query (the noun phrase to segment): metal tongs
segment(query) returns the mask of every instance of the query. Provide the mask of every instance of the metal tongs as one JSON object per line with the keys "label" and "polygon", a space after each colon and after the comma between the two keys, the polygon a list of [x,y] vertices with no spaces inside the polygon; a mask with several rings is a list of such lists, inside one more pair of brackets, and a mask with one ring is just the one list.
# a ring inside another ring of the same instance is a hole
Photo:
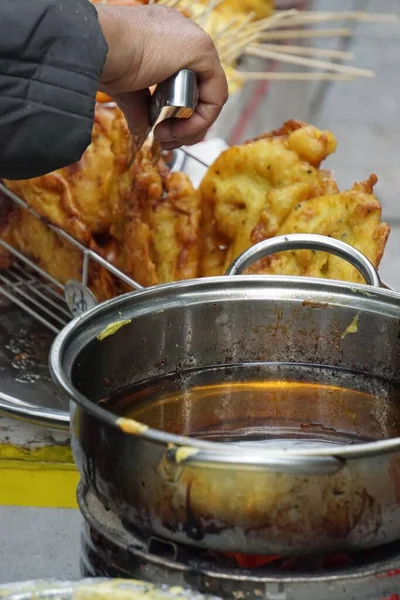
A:
{"label": "metal tongs", "polygon": [[151,138],[153,147],[153,159],[156,164],[161,155],[161,149],[153,134],[155,127],[162,121],[172,118],[187,119],[191,117],[195,111],[199,96],[196,74],[192,70],[184,69],[158,85],[151,98],[149,113],[149,118],[151,129],[150,133],[147,139]]}
{"label": "metal tongs", "polygon": [[175,75],[158,85],[151,98],[150,111],[150,124],[153,130],[157,124],[164,120],[171,118],[175,118],[186,119],[192,116],[196,108],[199,95],[196,74],[190,70],[185,69],[180,71]]}

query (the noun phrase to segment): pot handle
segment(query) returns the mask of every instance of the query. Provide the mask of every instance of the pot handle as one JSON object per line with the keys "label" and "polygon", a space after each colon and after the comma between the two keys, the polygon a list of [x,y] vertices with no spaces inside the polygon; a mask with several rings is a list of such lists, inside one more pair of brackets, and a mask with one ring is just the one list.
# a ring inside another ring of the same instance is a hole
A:
{"label": "pot handle", "polygon": [[262,467],[266,470],[285,474],[304,475],[331,475],[338,472],[347,463],[344,459],[329,455],[292,455],[288,452],[274,452],[246,451],[238,453],[226,450],[222,452],[182,447],[169,447],[165,455],[168,462],[180,467],[186,466],[197,467],[236,469],[239,465],[258,470]]}
{"label": "pot handle", "polygon": [[289,234],[291,235],[278,236],[261,242],[251,247],[234,260],[226,273],[227,276],[239,275],[252,264],[260,259],[281,251],[302,250],[304,249],[327,252],[345,260],[358,270],[364,277],[368,285],[380,288],[382,285],[379,275],[372,263],[357,249],[342,241],[325,236],[312,234]]}

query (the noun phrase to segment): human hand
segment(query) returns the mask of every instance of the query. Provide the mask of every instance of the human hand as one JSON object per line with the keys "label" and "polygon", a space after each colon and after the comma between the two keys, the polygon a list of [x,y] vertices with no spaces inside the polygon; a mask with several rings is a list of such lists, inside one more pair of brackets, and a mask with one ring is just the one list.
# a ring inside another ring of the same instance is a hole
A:
{"label": "human hand", "polygon": [[140,139],[146,136],[150,129],[148,112],[150,96],[149,88],[167,79],[182,69],[190,69],[196,73],[199,87],[199,101],[195,112],[190,119],[169,119],[157,125],[155,129],[155,136],[165,150],[185,145],[195,144],[203,139],[207,131],[217,118],[228,97],[226,77],[220,63],[216,49],[211,39],[201,28],[177,11],[160,5],[121,7],[97,5],[99,20],[109,47],[109,51],[101,80],[101,89],[113,97],[123,111],[133,134]]}

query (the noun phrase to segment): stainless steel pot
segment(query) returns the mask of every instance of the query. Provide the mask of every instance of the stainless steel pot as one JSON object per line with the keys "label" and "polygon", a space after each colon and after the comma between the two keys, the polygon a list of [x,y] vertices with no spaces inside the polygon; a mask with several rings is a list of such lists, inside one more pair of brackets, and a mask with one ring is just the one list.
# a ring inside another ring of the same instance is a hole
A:
{"label": "stainless steel pot", "polygon": [[[384,289],[373,266],[357,251],[343,243],[324,237],[294,235],[262,242],[236,260],[227,277],[198,280],[151,288],[111,300],[70,323],[56,339],[50,357],[53,378],[72,400],[72,447],[81,476],[106,506],[117,512],[126,523],[145,533],[201,547],[225,551],[265,554],[289,554],[365,548],[400,539],[400,406],[398,396],[400,373],[400,295]],[[332,252],[357,266],[370,286],[304,278],[237,275],[252,261],[275,252],[305,247]],[[292,401],[287,396],[263,397],[250,391],[239,399],[229,391],[192,405],[188,391],[198,380],[198,373],[218,373],[234,386],[237,368],[245,382],[275,378],[276,383],[290,381],[295,385],[315,383],[313,394]],[[234,435],[239,423],[242,432],[262,425],[264,437],[319,440],[316,445],[280,447],[229,444],[198,438],[205,430]],[[134,407],[143,422],[116,416],[104,408],[103,400],[138,382],[145,382]],[[186,392],[164,405],[151,396],[139,403],[155,379],[168,374],[176,391]],[[329,395],[317,395],[322,384],[331,386]],[[353,389],[351,397],[342,394],[343,389]]]}

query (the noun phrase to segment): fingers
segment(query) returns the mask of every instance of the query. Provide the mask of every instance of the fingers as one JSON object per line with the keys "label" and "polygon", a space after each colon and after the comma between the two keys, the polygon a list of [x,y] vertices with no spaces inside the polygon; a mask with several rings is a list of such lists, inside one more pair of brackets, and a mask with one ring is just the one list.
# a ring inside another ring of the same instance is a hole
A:
{"label": "fingers", "polygon": [[181,145],[193,145],[203,140],[207,132],[219,115],[228,97],[227,84],[225,73],[218,62],[211,76],[199,82],[199,101],[195,112],[190,119],[169,119],[159,124],[155,129],[155,136],[164,148],[171,149],[173,143],[175,148]]}

